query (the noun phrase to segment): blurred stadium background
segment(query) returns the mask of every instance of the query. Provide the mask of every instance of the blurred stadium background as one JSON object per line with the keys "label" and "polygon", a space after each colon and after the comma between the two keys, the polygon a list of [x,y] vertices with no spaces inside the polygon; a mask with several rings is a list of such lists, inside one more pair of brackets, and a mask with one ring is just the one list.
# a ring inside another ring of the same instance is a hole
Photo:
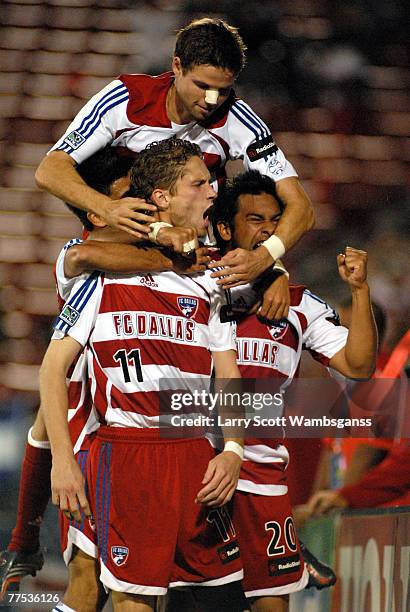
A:
{"label": "blurred stadium background", "polygon": [[[33,174],[38,163],[85,101],[121,72],[159,73],[169,69],[175,31],[195,16],[219,15],[238,27],[248,47],[248,63],[235,89],[268,122],[278,143],[295,166],[316,208],[317,226],[286,258],[295,282],[302,282],[336,305],[347,296],[337,276],[335,255],[348,244],[369,251],[373,296],[385,309],[388,316],[387,345],[392,347],[408,326],[410,305],[410,205],[408,188],[410,149],[409,83],[406,11],[407,0],[276,0],[184,0],[48,0],[2,0],[0,4],[0,168],[1,174],[0,259],[0,549],[6,545],[14,519],[19,466],[26,433],[38,405],[37,376],[57,307],[52,273],[54,260],[66,239],[80,234],[80,225],[58,200],[36,188]],[[47,591],[62,588],[65,572],[58,563],[58,540],[55,513],[51,513],[44,530],[45,544],[50,551],[49,569],[36,587]]]}

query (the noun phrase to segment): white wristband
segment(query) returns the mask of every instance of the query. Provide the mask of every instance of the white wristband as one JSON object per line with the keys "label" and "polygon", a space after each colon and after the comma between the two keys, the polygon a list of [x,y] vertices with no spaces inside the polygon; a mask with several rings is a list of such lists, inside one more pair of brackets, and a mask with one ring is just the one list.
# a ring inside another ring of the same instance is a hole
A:
{"label": "white wristband", "polygon": [[284,275],[289,279],[289,274],[288,272],[281,261],[279,260],[277,260],[274,265],[272,269],[273,271],[282,273]]}
{"label": "white wristband", "polygon": [[192,240],[187,242],[183,244],[183,253],[188,253],[193,251],[196,249],[197,243],[195,239]]}
{"label": "white wristband", "polygon": [[28,432],[28,437],[27,435],[28,440],[28,444],[33,447],[46,450],[51,450],[51,445],[49,441],[38,441],[33,438],[32,433],[33,427],[31,427]]}
{"label": "white wristband", "polygon": [[227,451],[233,452],[237,454],[241,459],[242,460],[244,455],[244,451],[243,446],[242,446],[238,443],[233,441],[229,441],[225,443],[224,448],[224,452]]}
{"label": "white wristband", "polygon": [[153,242],[156,242],[157,236],[158,233],[161,228],[166,227],[174,227],[170,224],[165,222],[155,222],[150,224],[151,231],[148,235],[149,240]]}
{"label": "white wristband", "polygon": [[271,256],[275,261],[284,255],[285,251],[285,246],[281,240],[278,236],[272,235],[265,241],[261,245],[267,249]]}

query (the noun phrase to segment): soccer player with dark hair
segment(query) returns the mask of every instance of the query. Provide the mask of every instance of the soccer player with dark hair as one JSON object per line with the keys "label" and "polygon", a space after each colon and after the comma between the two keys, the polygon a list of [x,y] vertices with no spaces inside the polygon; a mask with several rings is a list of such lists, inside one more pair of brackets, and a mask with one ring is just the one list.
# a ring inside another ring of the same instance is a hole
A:
{"label": "soccer player with dark hair", "polygon": [[219,283],[229,286],[255,279],[296,243],[313,224],[313,213],[310,201],[299,183],[296,172],[275,143],[267,126],[246,103],[236,97],[233,86],[245,62],[245,46],[237,30],[220,19],[203,18],[194,21],[181,29],[177,36],[171,72],[156,76],[137,74],[122,74],[93,97],[78,114],[64,134],[41,163],[35,175],[39,186],[77,207],[100,215],[109,225],[131,232],[139,239],[149,236],[154,241],[160,238],[164,228],[157,225],[145,225],[150,221],[143,212],[135,212],[138,200],[128,197],[113,204],[107,197],[86,185],[76,170],[76,166],[108,143],[137,153],[146,148],[147,144],[175,136],[194,142],[200,146],[206,163],[214,179],[223,182],[225,163],[230,159],[242,159],[245,169],[255,169],[275,180],[278,194],[286,207],[275,234],[252,253],[240,249],[228,254],[220,263],[226,267]]}
{"label": "soccer player with dark hair", "polygon": [[[352,318],[349,330],[337,324],[334,309],[302,286],[290,286],[291,304],[288,316],[278,321],[269,322],[253,314],[240,317],[237,326],[237,358],[242,377],[255,379],[264,378],[275,379],[282,391],[297,374],[302,349],[309,350],[314,358],[349,378],[369,378],[374,370],[377,344],[377,336],[371,308],[369,288],[367,282],[367,253],[347,247],[344,254],[337,255],[337,263],[341,279],[349,285],[352,296]],[[306,587],[308,579],[307,571],[303,571],[303,559],[295,531],[288,497],[285,470],[289,455],[282,439],[272,439],[266,430],[266,437],[245,439],[244,459],[233,506],[233,518],[237,530],[244,567],[244,589],[254,612],[281,612],[288,609],[288,594]],[[228,183],[215,202],[212,214],[214,232],[222,254],[238,247],[252,251],[273,234],[278,226],[283,207],[272,179],[255,172],[249,172],[238,176]],[[232,309],[239,303],[242,313],[244,303],[250,307],[259,298],[257,286],[232,288]]]}

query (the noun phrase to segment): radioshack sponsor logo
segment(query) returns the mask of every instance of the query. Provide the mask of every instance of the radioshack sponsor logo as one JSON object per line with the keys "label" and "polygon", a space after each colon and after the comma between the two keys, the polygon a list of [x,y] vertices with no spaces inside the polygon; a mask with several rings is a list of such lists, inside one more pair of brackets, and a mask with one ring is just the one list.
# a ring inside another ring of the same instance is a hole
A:
{"label": "radioshack sponsor logo", "polygon": [[258,140],[252,144],[247,148],[247,153],[250,160],[252,162],[256,161],[264,157],[271,155],[277,151],[278,149],[271,135],[270,135],[262,139]]}
{"label": "radioshack sponsor logo", "polygon": [[156,283],[152,275],[151,274],[147,274],[140,278],[140,283],[147,287],[153,287],[157,288],[158,287],[158,283]]}
{"label": "radioshack sponsor logo", "polygon": [[239,558],[240,554],[239,546],[236,540],[218,549],[218,554],[222,563],[223,564],[227,564],[235,559]]}
{"label": "radioshack sponsor logo", "polygon": [[65,142],[71,146],[71,148],[76,149],[80,147],[85,141],[85,139],[79,132],[75,131],[74,131],[65,137],[64,142]]}
{"label": "radioshack sponsor logo", "polygon": [[61,319],[66,322],[69,326],[73,326],[79,318],[80,314],[78,311],[68,304],[67,303],[60,314],[60,319]]}
{"label": "radioshack sponsor logo", "polygon": [[268,570],[270,576],[277,576],[294,572],[298,571],[301,565],[300,555],[296,554],[291,556],[286,557],[282,557],[278,559],[268,560]]}
{"label": "radioshack sponsor logo", "polygon": [[111,549],[111,556],[113,561],[117,566],[121,566],[122,565],[126,562],[128,557],[129,551],[128,547],[120,546],[112,546]]}

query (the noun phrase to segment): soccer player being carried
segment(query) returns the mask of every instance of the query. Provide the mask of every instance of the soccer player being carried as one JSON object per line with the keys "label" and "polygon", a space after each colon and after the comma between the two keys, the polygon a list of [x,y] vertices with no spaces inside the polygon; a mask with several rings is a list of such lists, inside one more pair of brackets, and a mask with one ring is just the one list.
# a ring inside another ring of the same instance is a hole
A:
{"label": "soccer player being carried", "polygon": [[[254,379],[276,379],[280,387],[285,388],[297,373],[302,349],[307,349],[317,360],[347,377],[357,379],[371,377],[375,367],[377,344],[377,335],[371,307],[369,287],[367,281],[367,253],[347,246],[345,252],[337,256],[337,264],[340,276],[350,289],[352,298],[351,324],[349,330],[339,325],[335,311],[322,300],[301,286],[290,286],[290,307],[288,316],[280,321],[267,322],[256,314],[250,314],[237,321],[237,358],[242,377]],[[308,581],[293,523],[286,482],[285,470],[289,456],[281,438],[273,440],[271,430],[267,428],[262,438],[245,439],[245,452],[233,508],[233,519],[237,531],[244,568],[244,589],[254,612],[282,612],[288,609],[288,594],[304,588]],[[274,182],[270,178],[255,172],[248,172],[234,178],[217,198],[212,215],[215,235],[222,254],[238,247],[251,251],[276,232],[283,210],[283,206]],[[232,305],[238,304],[242,313],[244,303],[251,307],[259,297],[251,285],[232,289]]]}
{"label": "soccer player being carried", "polygon": [[[148,611],[154,609],[156,596],[165,594],[169,586],[201,584],[212,589],[213,602],[201,602],[201,610],[243,610],[240,582],[242,576],[238,545],[230,527],[227,510],[219,510],[233,496],[241,466],[241,438],[226,439],[224,451],[217,455],[205,438],[165,440],[159,437],[159,380],[177,379],[178,384],[191,386],[194,378],[209,379],[214,365],[217,378],[239,378],[232,324],[220,322],[220,308],[224,301],[224,293],[207,272],[194,276],[177,276],[174,272],[153,273],[148,284],[142,275],[123,276],[95,273],[85,280],[81,278],[76,283],[55,325],[55,332],[40,370],[41,400],[53,456],[52,479],[53,500],[70,520],[80,521],[83,516],[90,517],[91,506],[100,561],[100,579],[107,589],[111,589],[115,610]],[[170,218],[175,226],[192,224],[200,237],[207,233],[206,212],[216,196],[198,146],[190,142],[171,140],[159,143],[139,154],[132,171],[132,184],[140,196],[169,207]],[[80,354],[85,346],[91,399],[102,423],[88,451],[87,498],[83,473],[73,453],[73,444],[66,418],[69,404],[65,376],[75,357]],[[134,240],[129,234],[113,230],[95,213],[87,216],[94,226],[92,235],[103,241],[105,234],[118,242]],[[55,609],[80,610],[82,602],[66,601]],[[227,539],[221,537],[220,524],[226,524]],[[176,380],[167,380],[171,390]],[[188,313],[184,306],[189,302],[192,307]]]}
{"label": "soccer player being carried", "polygon": [[[295,170],[274,142],[269,128],[244,101],[237,98],[233,89],[234,83],[245,63],[245,45],[237,30],[220,19],[203,18],[192,22],[180,30],[177,36],[171,71],[157,76],[134,74],[122,74],[93,97],[77,115],[64,134],[42,161],[36,173],[37,184],[73,206],[98,214],[108,225],[130,232],[138,239],[148,236],[154,241],[161,239],[164,225],[151,225],[152,220],[145,214],[141,200],[129,197],[114,202],[86,184],[77,171],[75,166],[108,144],[125,149],[134,154],[145,149],[148,143],[176,136],[198,144],[203,152],[205,161],[215,181],[222,182],[225,176],[225,163],[230,159],[242,159],[245,169],[255,169],[272,178],[276,183],[278,195],[285,206],[276,233],[251,252],[239,248],[225,255],[220,263],[225,266],[220,283],[227,287],[255,279],[296,243],[313,224],[313,213],[310,201],[300,185]],[[170,221],[166,212],[162,223]]]}

